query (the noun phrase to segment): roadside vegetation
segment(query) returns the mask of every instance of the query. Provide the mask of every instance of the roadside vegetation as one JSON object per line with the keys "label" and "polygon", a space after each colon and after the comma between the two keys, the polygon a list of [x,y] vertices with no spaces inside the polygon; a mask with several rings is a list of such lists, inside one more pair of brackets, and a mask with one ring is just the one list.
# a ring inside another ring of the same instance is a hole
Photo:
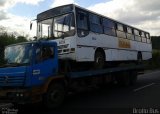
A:
{"label": "roadside vegetation", "polygon": [[152,59],[151,60],[147,62],[148,68],[149,69],[151,70],[156,69],[160,69],[160,50],[153,50],[152,55]]}
{"label": "roadside vegetation", "polygon": [[147,68],[152,70],[155,69],[160,69],[160,36],[153,36],[151,37],[152,41],[152,49],[153,47],[152,55],[152,59],[149,61],[144,63],[149,67]]}

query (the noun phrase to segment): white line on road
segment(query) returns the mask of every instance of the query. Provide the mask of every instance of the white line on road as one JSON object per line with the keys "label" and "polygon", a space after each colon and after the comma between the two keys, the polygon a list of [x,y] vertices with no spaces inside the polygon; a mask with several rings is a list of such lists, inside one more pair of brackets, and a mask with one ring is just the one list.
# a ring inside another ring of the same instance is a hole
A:
{"label": "white line on road", "polygon": [[146,85],[133,90],[135,92],[145,88],[151,86],[155,84],[156,83],[153,83]]}

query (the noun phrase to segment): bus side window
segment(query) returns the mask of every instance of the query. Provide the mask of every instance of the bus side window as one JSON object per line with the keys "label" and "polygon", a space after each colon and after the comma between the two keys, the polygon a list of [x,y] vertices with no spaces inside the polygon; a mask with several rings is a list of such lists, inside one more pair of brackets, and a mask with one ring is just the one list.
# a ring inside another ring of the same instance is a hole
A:
{"label": "bus side window", "polygon": [[116,36],[115,27],[115,23],[112,21],[106,18],[103,18],[103,24],[104,34],[111,35],[112,36]]}
{"label": "bus side window", "polygon": [[117,37],[124,38],[126,38],[126,36],[123,25],[121,24],[117,24],[117,32],[116,30],[117,34]]}
{"label": "bus side window", "polygon": [[131,27],[127,27],[127,38],[131,40],[134,40],[134,36],[132,32],[132,28]]}
{"label": "bus side window", "polygon": [[77,22],[78,20],[77,27],[80,29],[88,30],[87,16],[83,13],[80,13],[79,11],[78,16],[78,18]]}
{"label": "bus side window", "polygon": [[146,43],[147,42],[147,38],[146,40],[144,32],[141,32],[142,42]]}
{"label": "bus side window", "polygon": [[141,41],[140,32],[139,30],[135,29],[134,28],[135,40],[140,42]]}
{"label": "bus side window", "polygon": [[147,39],[147,43],[151,43],[151,41],[149,33],[146,33],[145,35]]}
{"label": "bus side window", "polygon": [[89,34],[88,27],[88,18],[87,13],[80,11],[78,11],[76,17],[77,15],[77,30],[78,28],[77,32],[79,37],[84,37],[88,35]]}
{"label": "bus side window", "polygon": [[103,33],[102,19],[100,16],[90,13],[89,16],[90,27],[90,31],[97,33]]}

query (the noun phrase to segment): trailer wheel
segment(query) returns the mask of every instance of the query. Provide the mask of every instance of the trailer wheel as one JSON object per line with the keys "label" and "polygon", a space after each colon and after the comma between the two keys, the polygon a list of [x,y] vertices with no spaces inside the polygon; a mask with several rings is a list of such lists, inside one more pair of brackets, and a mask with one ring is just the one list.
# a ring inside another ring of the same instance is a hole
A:
{"label": "trailer wheel", "polygon": [[49,109],[57,108],[57,107],[61,105],[63,101],[65,96],[65,92],[64,87],[63,85],[59,83],[54,83],[56,84],[53,84],[49,87],[47,92],[44,96],[44,99],[43,99],[45,107]]}
{"label": "trailer wheel", "polygon": [[138,75],[137,71],[132,71],[130,74],[130,83],[131,85],[135,85],[137,81],[137,75]]}
{"label": "trailer wheel", "polygon": [[96,69],[100,69],[104,67],[105,62],[105,58],[104,54],[100,51],[96,51],[95,55],[94,68]]}

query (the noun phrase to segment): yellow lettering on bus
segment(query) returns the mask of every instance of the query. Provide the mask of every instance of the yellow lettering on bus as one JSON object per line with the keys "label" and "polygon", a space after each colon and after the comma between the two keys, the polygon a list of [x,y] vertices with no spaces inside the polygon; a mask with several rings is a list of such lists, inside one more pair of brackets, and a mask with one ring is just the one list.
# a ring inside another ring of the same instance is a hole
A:
{"label": "yellow lettering on bus", "polygon": [[117,40],[119,41],[119,48],[131,48],[130,41],[126,39],[121,39]]}

